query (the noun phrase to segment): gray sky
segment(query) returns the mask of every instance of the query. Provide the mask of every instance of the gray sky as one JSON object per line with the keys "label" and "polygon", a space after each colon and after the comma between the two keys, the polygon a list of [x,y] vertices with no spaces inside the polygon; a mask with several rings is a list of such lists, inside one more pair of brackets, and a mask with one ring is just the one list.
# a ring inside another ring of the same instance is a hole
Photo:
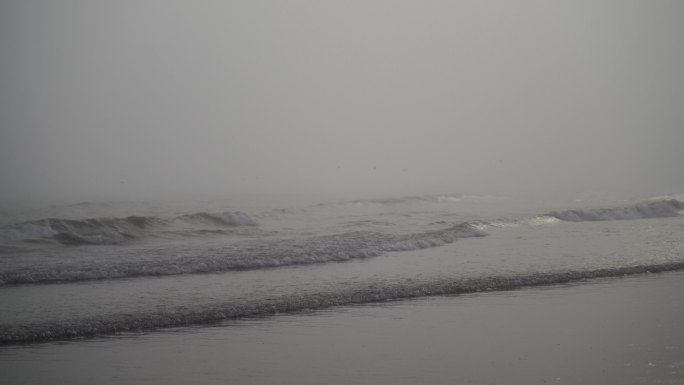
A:
{"label": "gray sky", "polygon": [[632,191],[663,192],[684,190],[684,1],[545,1],[349,1],[278,1],[4,0],[0,6],[0,198],[57,197],[67,198],[148,196],[193,193],[286,193],[401,194],[457,192],[565,191]]}

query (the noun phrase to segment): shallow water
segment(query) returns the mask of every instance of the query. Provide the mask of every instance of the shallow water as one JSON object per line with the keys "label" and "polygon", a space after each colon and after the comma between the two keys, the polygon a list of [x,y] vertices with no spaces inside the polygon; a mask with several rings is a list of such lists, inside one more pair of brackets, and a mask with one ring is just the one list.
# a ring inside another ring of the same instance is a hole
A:
{"label": "shallow water", "polygon": [[[394,301],[429,298],[407,303],[409,307],[439,304],[427,312],[433,315],[398,326],[419,329],[403,330],[406,346],[374,341],[375,349],[418,349],[421,352],[437,342],[424,343],[408,334],[420,332],[421,325],[435,316],[435,333],[449,334],[453,325],[436,321],[451,304],[434,298],[461,293],[466,312],[452,315],[473,321],[470,332],[485,338],[490,315],[478,315],[469,298],[483,298],[483,308],[498,308],[490,313],[496,320],[507,315],[494,313],[513,308],[518,314],[528,293],[550,293],[550,298],[564,298],[579,287],[559,288],[596,278],[642,275],[647,273],[684,269],[684,229],[681,196],[663,197],[647,201],[526,201],[500,197],[429,196],[317,204],[275,208],[267,205],[207,204],[208,209],[189,212],[174,206],[146,206],[141,204],[77,205],[78,210],[53,207],[44,212],[62,214],[66,218],[40,219],[40,210],[5,218],[0,228],[0,344],[47,343],[4,348],[1,359],[11,361],[25,354],[66,346],[100,351],[98,344],[115,343],[119,338],[82,340],[133,333],[121,343],[141,344],[142,349],[167,333],[138,334],[145,331],[185,327],[172,334],[187,341],[187,349],[197,349],[200,356],[210,353],[201,349],[218,349],[192,337],[217,332],[204,327],[227,323],[220,329],[259,329],[262,321],[243,322],[234,320],[265,319],[267,323],[299,326],[299,316],[282,314],[313,312],[309,320],[342,336],[310,344],[345,344],[354,329],[375,328],[372,316],[359,324],[336,324],[359,309],[377,309],[382,319],[403,306]],[[211,383],[227,377],[244,384],[259,374],[261,358],[249,355],[235,370],[247,370],[241,378],[228,376],[222,368],[199,376],[196,380],[179,375],[185,382]],[[455,377],[438,365],[430,378],[428,368],[416,369],[434,382],[453,380],[486,383],[486,371],[478,376],[465,369],[479,365],[464,358],[469,364],[462,369],[471,374],[465,377]],[[138,370],[133,362],[121,374],[129,381],[167,382],[157,368],[152,373]],[[308,361],[318,359],[296,351],[286,358],[298,362],[281,369],[294,375]],[[555,317],[555,300],[539,302],[538,318]],[[620,280],[603,280],[586,286],[603,295],[602,287],[615,283],[617,292],[623,291]],[[461,342],[438,348],[445,356],[465,354]],[[368,368],[357,374],[353,382],[367,382],[382,374]],[[329,364],[318,374],[349,376],[348,369]],[[243,341],[242,352],[259,348],[259,338],[253,335]],[[414,383],[417,377],[384,373],[396,382]],[[625,282],[644,282],[646,289],[662,279],[637,278]],[[204,366],[188,358],[186,370],[193,372]],[[140,368],[157,365],[142,352]],[[511,322],[524,329],[535,322],[521,318]],[[664,293],[672,283],[673,273],[663,275]],[[412,367],[400,355],[390,359],[401,366]],[[652,300],[658,307],[669,304],[671,297]],[[553,322],[572,328],[573,317]],[[272,382],[281,377],[259,377],[255,382]],[[469,293],[503,292],[492,296],[470,296]],[[48,343],[54,340],[78,340],[65,345]],[[533,286],[553,286],[554,290],[526,289]],[[78,369],[64,363],[66,376]],[[604,315],[606,318],[618,313],[617,309]],[[105,357],[98,363],[110,367]],[[91,374],[104,382],[113,380]],[[75,377],[66,382],[86,381]]]}
{"label": "shallow water", "polygon": [[587,283],[445,297],[432,297],[408,301],[346,307],[250,320],[232,321],[217,326],[170,329],[152,333],[136,333],[107,338],[0,348],[0,372],[6,383],[135,384],[220,384],[229,383],[252,384],[272,383],[289,384],[416,384],[547,384],[680,384],[684,379],[684,336],[680,329],[684,321],[684,303],[680,299],[684,284],[684,273],[676,272],[616,279],[599,279]]}

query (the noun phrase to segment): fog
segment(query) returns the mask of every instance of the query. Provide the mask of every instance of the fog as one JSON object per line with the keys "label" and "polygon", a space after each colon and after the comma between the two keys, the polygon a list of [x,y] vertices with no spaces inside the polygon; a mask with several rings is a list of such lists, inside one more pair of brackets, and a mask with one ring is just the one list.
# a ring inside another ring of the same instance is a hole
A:
{"label": "fog", "polygon": [[399,195],[433,193],[621,192],[662,193],[684,191],[684,43],[684,2],[676,1],[276,1],[182,1],[4,0],[0,6],[0,198],[5,201],[21,199],[114,199],[196,194],[275,194]]}

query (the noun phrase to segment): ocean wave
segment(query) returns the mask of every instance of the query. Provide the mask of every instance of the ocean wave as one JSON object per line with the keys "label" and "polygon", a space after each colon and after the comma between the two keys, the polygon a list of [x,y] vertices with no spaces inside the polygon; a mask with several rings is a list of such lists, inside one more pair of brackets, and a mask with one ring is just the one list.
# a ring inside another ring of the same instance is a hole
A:
{"label": "ocean wave", "polygon": [[467,222],[442,229],[420,233],[398,234],[388,234],[362,231],[300,239],[288,239],[261,241],[246,241],[232,243],[219,250],[202,250],[198,255],[188,256],[170,260],[165,258],[123,262],[111,264],[101,264],[37,266],[0,272],[0,284],[19,284],[77,281],[147,276],[159,276],[198,273],[209,273],[236,270],[245,270],[285,266],[345,261],[379,256],[387,252],[416,250],[450,244],[461,238],[485,236],[487,235]]}
{"label": "ocean wave", "polygon": [[307,310],[317,310],[340,306],[384,302],[431,296],[452,295],[492,291],[514,290],[527,287],[564,284],[592,279],[671,271],[684,269],[684,262],[673,262],[663,264],[639,265],[589,270],[563,270],[511,275],[494,275],[455,279],[444,278],[425,281],[372,282],[341,290],[308,294],[286,295],[260,300],[247,299],[230,302],[219,302],[201,306],[186,306],[172,309],[147,312],[119,314],[57,322],[39,322],[28,324],[0,324],[0,345],[58,340],[117,334],[117,333],[151,331],[172,327],[212,324],[233,319],[271,316],[283,313],[292,313]]}
{"label": "ocean wave", "polygon": [[392,206],[408,204],[435,203],[453,203],[460,202],[464,199],[485,199],[485,196],[468,196],[460,194],[443,194],[439,195],[419,195],[413,196],[395,197],[368,199],[364,199],[316,205],[319,207],[332,205],[337,206],[349,207],[360,206],[381,206],[390,205]]}
{"label": "ocean wave", "polygon": [[200,213],[188,214],[179,217],[176,219],[190,222],[196,222],[224,226],[254,226],[258,225],[257,221],[246,214],[238,211],[239,212],[225,212],[216,214],[201,212]]}
{"label": "ocean wave", "polygon": [[677,216],[683,207],[680,201],[672,199],[657,201],[648,201],[629,206],[606,208],[581,209],[552,212],[546,215],[565,221],[574,222],[591,221],[623,220],[653,218],[661,218]]}
{"label": "ocean wave", "polygon": [[243,212],[206,213],[201,212],[169,218],[150,216],[131,216],[123,218],[92,218],[79,220],[71,219],[50,218],[8,225],[0,227],[0,241],[19,241],[49,239],[64,244],[74,245],[117,244],[154,234],[154,230],[160,230],[179,225],[223,227],[248,226],[257,226],[258,222]]}

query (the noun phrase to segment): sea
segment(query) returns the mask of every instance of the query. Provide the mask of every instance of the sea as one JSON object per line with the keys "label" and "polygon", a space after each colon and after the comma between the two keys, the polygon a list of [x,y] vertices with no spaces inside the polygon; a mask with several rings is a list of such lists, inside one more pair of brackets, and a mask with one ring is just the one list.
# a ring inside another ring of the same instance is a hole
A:
{"label": "sea", "polygon": [[684,279],[684,194],[629,198],[588,195],[549,198],[490,195],[440,194],[363,199],[242,197],[147,201],[88,201],[71,204],[0,208],[0,384],[59,383],[82,384],[188,384],[249,383],[308,384],[489,383],[684,384],[684,313],[681,296]]}

